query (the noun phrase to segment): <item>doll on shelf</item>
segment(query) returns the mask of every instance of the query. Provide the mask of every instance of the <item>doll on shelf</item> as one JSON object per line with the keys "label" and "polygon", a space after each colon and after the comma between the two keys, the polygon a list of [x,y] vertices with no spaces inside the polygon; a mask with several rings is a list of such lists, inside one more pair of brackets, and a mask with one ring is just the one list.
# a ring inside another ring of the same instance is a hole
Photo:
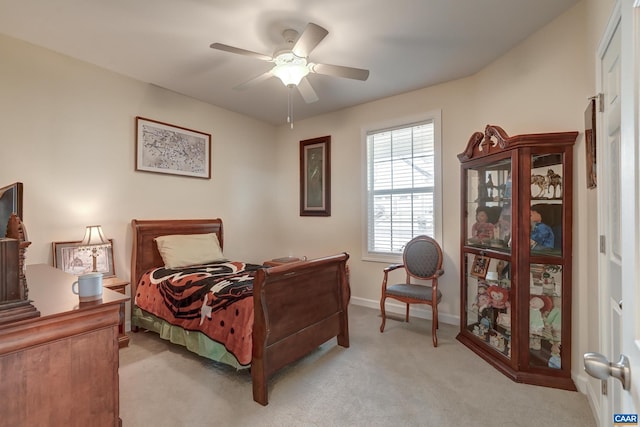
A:
{"label": "doll on shelf", "polygon": [[538,248],[554,248],[554,234],[550,226],[543,222],[542,213],[536,206],[531,206],[530,211],[531,230],[530,239],[530,245],[531,249]]}
{"label": "doll on shelf", "polygon": [[481,313],[484,309],[488,308],[490,304],[490,300],[489,296],[487,292],[488,285],[486,281],[480,280],[478,283],[478,288],[475,301],[472,305],[472,309],[473,308],[477,309],[478,313]]}
{"label": "doll on shelf", "polygon": [[494,226],[489,220],[489,213],[487,207],[481,206],[476,209],[476,222],[473,224],[471,232],[472,232],[472,238],[482,241],[486,240],[490,240],[494,238]]}
{"label": "doll on shelf", "polygon": [[499,309],[503,309],[507,308],[510,304],[508,300],[509,296],[509,290],[501,287],[497,285],[493,285],[488,288],[488,292],[490,299],[490,306]]}
{"label": "doll on shelf", "polygon": [[532,295],[530,299],[530,348],[536,350],[541,350],[541,339],[543,335],[545,326],[544,318],[551,309],[552,307],[552,301],[548,296],[542,295]]}
{"label": "doll on shelf", "polygon": [[552,299],[552,308],[548,313],[545,318],[545,337],[554,342],[561,342],[561,297],[555,296]]}

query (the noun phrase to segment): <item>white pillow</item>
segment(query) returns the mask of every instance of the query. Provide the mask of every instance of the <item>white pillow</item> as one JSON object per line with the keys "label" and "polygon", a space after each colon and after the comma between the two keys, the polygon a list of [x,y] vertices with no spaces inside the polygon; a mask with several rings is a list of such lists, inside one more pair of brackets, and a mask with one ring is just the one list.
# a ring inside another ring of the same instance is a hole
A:
{"label": "white pillow", "polygon": [[174,235],[159,236],[155,239],[159,252],[164,262],[166,268],[175,268],[224,261],[228,260],[224,258],[216,233],[210,233],[208,234]]}

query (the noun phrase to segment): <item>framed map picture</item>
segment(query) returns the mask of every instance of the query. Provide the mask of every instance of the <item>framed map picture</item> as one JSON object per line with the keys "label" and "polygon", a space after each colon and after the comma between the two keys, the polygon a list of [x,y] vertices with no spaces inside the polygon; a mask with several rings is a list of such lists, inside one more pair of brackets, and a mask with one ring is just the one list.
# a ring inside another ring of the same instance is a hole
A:
{"label": "framed map picture", "polygon": [[158,173],[178,175],[209,179],[211,178],[211,135],[193,130],[141,117],[136,117],[136,170]]}

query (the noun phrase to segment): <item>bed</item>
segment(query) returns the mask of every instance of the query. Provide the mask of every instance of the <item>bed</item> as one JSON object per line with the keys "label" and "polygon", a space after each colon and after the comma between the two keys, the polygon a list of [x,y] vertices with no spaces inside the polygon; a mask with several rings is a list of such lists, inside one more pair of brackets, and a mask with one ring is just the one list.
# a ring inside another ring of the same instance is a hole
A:
{"label": "bed", "polygon": [[[161,239],[184,236],[191,238],[214,234],[222,251],[224,240],[222,219],[195,220],[132,220],[133,242],[131,265],[132,330],[144,329],[149,330],[202,356],[239,368],[251,368],[253,399],[264,406],[268,404],[268,379],[277,370],[306,355],[322,344],[336,337],[338,346],[349,347],[348,308],[350,289],[346,273],[346,265],[349,255],[345,253],[268,268],[254,264],[223,260],[205,266],[203,271],[196,271],[194,267],[182,268],[167,268],[157,246],[156,237]],[[214,332],[199,330],[198,326],[203,324],[216,325],[227,329],[222,338]],[[167,306],[178,318],[167,319],[162,312]],[[236,343],[227,344],[224,337],[232,334]],[[150,296],[154,289],[160,290],[158,296]],[[154,298],[163,298],[163,304],[155,303]],[[227,271],[230,275],[221,279],[222,271]],[[178,277],[175,283],[166,279]],[[162,306],[158,313],[152,308]]]}

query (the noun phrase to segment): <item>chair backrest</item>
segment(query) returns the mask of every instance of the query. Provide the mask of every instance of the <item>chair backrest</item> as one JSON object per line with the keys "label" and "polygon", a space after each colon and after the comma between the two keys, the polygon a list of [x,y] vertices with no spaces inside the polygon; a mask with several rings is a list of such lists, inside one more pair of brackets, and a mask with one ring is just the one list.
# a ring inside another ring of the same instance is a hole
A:
{"label": "chair backrest", "polygon": [[438,243],[432,238],[428,236],[422,235],[414,238],[406,244],[403,254],[403,260],[407,273],[411,276],[420,279],[430,279],[436,272],[442,268],[443,256],[442,250]]}

